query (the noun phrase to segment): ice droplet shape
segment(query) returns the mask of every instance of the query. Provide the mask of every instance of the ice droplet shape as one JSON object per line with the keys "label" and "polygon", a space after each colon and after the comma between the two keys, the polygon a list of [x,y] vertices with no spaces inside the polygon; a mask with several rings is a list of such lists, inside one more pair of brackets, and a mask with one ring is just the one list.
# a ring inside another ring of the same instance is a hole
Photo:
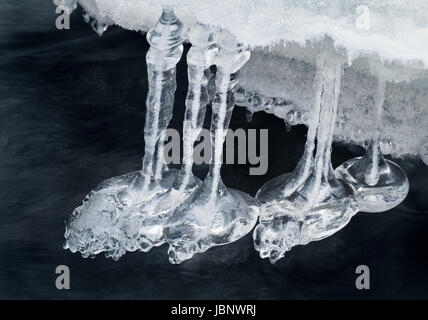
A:
{"label": "ice droplet shape", "polygon": [[378,75],[377,92],[375,99],[376,116],[377,126],[365,155],[361,157],[348,160],[336,169],[336,175],[342,179],[353,188],[359,205],[360,211],[371,213],[375,213],[387,211],[399,205],[407,196],[409,189],[409,183],[406,175],[402,169],[396,164],[389,160],[385,159],[381,151],[379,135],[380,135],[380,129],[381,117],[385,101],[386,81],[382,79],[382,75]]}

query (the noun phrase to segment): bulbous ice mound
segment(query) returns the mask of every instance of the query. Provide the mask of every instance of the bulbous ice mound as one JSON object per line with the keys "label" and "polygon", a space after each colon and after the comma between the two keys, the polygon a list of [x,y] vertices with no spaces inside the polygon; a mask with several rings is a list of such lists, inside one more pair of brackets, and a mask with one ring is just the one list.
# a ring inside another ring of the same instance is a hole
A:
{"label": "bulbous ice mound", "polygon": [[370,212],[381,212],[389,210],[396,206],[404,200],[409,190],[409,182],[405,173],[398,165],[384,158],[380,146],[380,132],[381,118],[386,99],[386,83],[380,74],[377,83],[377,91],[375,97],[375,111],[374,118],[377,128],[373,131],[370,144],[364,156],[347,161],[336,169],[336,174],[350,185],[354,189],[359,205],[361,211]]}
{"label": "bulbous ice mound", "polygon": [[[138,224],[139,233],[138,238],[138,242],[141,247],[141,251],[146,252],[165,243],[164,229],[170,216],[172,215],[173,211],[193,193],[197,187],[201,186],[201,182],[196,176],[190,176],[185,189],[181,188],[181,181],[177,177],[170,189],[164,193],[160,193],[154,196],[148,201],[125,208],[123,213],[125,216],[136,217]],[[126,221],[132,224],[132,221]]]}
{"label": "bulbous ice mound", "polygon": [[394,163],[388,160],[383,160],[379,169],[380,173],[377,181],[374,185],[367,184],[364,174],[364,170],[367,166],[367,162],[364,157],[359,157],[347,161],[336,169],[336,175],[345,181],[349,185],[353,187],[360,211],[370,213],[385,212],[399,205],[407,196],[409,189],[409,185],[408,178],[400,167]]}
{"label": "bulbous ice mound", "polygon": [[428,2],[424,0],[336,0],[332,1],[310,0],[166,0],[77,0],[84,6],[92,3],[91,10],[96,10],[99,15],[110,19],[122,27],[133,30],[148,30],[156,21],[161,11],[161,5],[167,4],[176,6],[177,15],[184,23],[189,25],[197,21],[227,29],[233,33],[241,42],[253,46],[268,46],[283,41],[293,41],[303,44],[307,41],[317,40],[327,35],[334,39],[337,46],[341,46],[347,49],[351,59],[363,54],[372,53],[389,60],[413,61],[418,59],[428,66]]}
{"label": "bulbous ice mound", "polygon": [[[318,196],[315,200],[308,190],[316,183],[314,175],[309,176],[308,180],[290,196],[284,197],[284,186],[293,185],[296,176],[288,173],[275,178],[263,186],[257,194],[256,199],[262,202],[260,206],[260,221],[253,234],[255,248],[259,253],[261,258],[268,258],[272,264],[280,259],[296,245],[305,245],[312,241],[319,241],[332,235],[346,226],[359,209],[351,188],[339,180],[324,181],[318,191]],[[312,200],[315,205],[308,205]]]}
{"label": "bulbous ice mound", "polygon": [[317,241],[332,235],[347,225],[350,220],[358,211],[358,206],[352,188],[336,177],[331,164],[331,157],[334,126],[336,120],[343,73],[343,56],[333,50],[331,39],[326,39],[323,52],[317,57],[317,72],[314,90],[315,102],[311,121],[308,130],[304,154],[292,173],[283,175],[273,179],[264,184],[255,197],[260,205],[260,222],[253,234],[255,248],[262,258],[269,258],[273,264],[280,259],[293,247],[297,245],[305,245],[312,241]]}
{"label": "bulbous ice mound", "polygon": [[[146,201],[150,201],[159,194],[163,194],[172,187],[176,174],[176,170],[170,170],[164,174],[160,182],[151,181],[145,193],[138,192],[134,194],[130,188],[135,178],[139,175],[139,171],[108,179],[99,185],[84,198],[83,204],[75,209],[66,225],[64,248],[74,252],[80,252],[83,257],[92,257],[104,251],[106,257],[110,257],[117,260],[128,251],[149,251],[153,246],[162,245],[163,228],[159,222],[155,219],[160,217],[154,214],[149,215],[144,211],[139,210]],[[129,199],[138,195],[138,199]]]}
{"label": "bulbous ice mound", "polygon": [[168,250],[169,260],[171,263],[178,264],[193,257],[197,253],[202,253],[214,246],[224,245],[235,241],[241,238],[250,232],[256,224],[259,212],[255,199],[244,193],[234,189],[226,188],[221,181],[216,196],[212,197],[212,180],[206,179],[200,188],[199,188],[184,202],[177,208],[167,221],[164,231],[166,239],[170,246]]}

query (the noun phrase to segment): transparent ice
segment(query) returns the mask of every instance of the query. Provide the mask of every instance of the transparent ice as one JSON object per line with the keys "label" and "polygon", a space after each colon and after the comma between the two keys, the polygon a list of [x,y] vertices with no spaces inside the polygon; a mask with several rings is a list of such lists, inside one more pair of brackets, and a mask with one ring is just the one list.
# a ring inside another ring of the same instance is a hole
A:
{"label": "transparent ice", "polygon": [[[145,151],[141,170],[106,180],[88,194],[81,205],[75,209],[66,226],[65,247],[86,257],[102,253],[117,260],[127,251],[146,251],[167,243],[170,263],[178,264],[213,247],[233,242],[249,233],[261,218],[253,233],[255,247],[262,258],[268,258],[273,263],[283,257],[292,247],[323,239],[343,228],[358,211],[384,212],[398,205],[407,195],[409,184],[404,172],[397,164],[384,158],[383,154],[418,156],[428,165],[428,136],[426,132],[428,121],[428,2],[424,0],[338,0],[332,1],[310,0],[55,0],[55,4],[63,6],[71,13],[78,3],[83,9],[83,17],[100,36],[110,24],[117,24],[128,29],[146,31],[150,48],[146,57],[149,87],[146,103],[146,121],[144,131]],[[247,107],[246,120],[251,121],[254,113],[262,110],[284,119],[285,131],[298,124],[309,126],[304,152],[294,171],[280,176],[266,183],[257,193],[256,200],[243,192],[226,187],[220,178],[223,144],[236,99],[237,104]],[[176,85],[176,65],[183,53],[183,43],[186,39],[191,45],[187,58],[189,84],[183,126],[183,165],[179,170],[168,168],[164,159],[164,136],[172,115]],[[206,106],[211,102],[212,106],[211,132],[212,146],[209,171],[203,182],[193,175],[193,147],[204,122]],[[363,145],[368,149],[363,157],[349,160],[334,171],[331,162],[332,140]],[[367,30],[360,30],[356,23],[360,6],[369,7],[371,24]],[[215,65],[215,76],[210,70]]]}
{"label": "transparent ice", "polygon": [[[202,252],[213,246],[224,244],[234,241],[250,232],[256,223],[258,212],[255,200],[243,192],[226,188],[220,178],[223,144],[234,105],[234,92],[238,79],[238,71],[250,58],[249,48],[242,45],[230,33],[200,24],[194,25],[188,33],[184,26],[176,17],[172,8],[165,7],[159,21],[146,35],[151,46],[146,58],[148,67],[149,89],[146,103],[147,107],[145,130],[145,151],[142,170],[108,180],[100,185],[86,197],[83,204],[74,211],[67,225],[65,247],[74,252],[79,251],[85,257],[104,252],[107,257],[118,259],[127,251],[148,251],[155,246],[160,246],[167,240],[170,245],[169,253],[171,262],[178,263],[193,256],[197,252]],[[171,118],[176,86],[176,65],[182,54],[185,35],[193,44],[187,55],[189,84],[183,128],[183,165],[180,171],[169,169],[165,163],[163,150],[165,131]],[[213,101],[212,136],[212,159],[209,172],[203,183],[193,175],[193,145],[202,128],[206,106],[209,101],[208,86],[211,75],[210,68],[214,63],[217,67],[215,96]]]}
{"label": "transparent ice", "polygon": [[[204,121],[206,106],[209,102],[208,89],[208,81],[211,76],[209,67],[212,65],[217,49],[215,41],[217,32],[205,26],[199,24],[190,29],[189,38],[193,44],[187,55],[189,84],[188,92],[186,100],[186,108],[183,126],[183,165],[180,171],[170,170],[167,175],[173,174],[172,185],[164,192],[160,192],[148,200],[126,209],[128,215],[139,218],[140,231],[139,238],[140,243],[145,242],[145,252],[155,246],[161,245],[165,242],[163,230],[175,208],[186,200],[195,190],[201,183],[199,179],[193,175],[192,171],[193,163],[193,145],[201,130]],[[159,178],[161,181],[165,179],[165,174]]]}
{"label": "transparent ice", "polygon": [[354,190],[361,211],[373,213],[387,211],[393,208],[402,202],[405,198],[409,190],[409,183],[406,175],[402,169],[395,163],[384,158],[380,148],[380,138],[379,140],[381,119],[385,102],[386,82],[384,78],[384,73],[376,69],[380,68],[384,69],[382,64],[369,60],[372,63],[374,71],[377,75],[377,90],[375,98],[375,116],[376,128],[374,131],[365,156],[348,160],[336,169],[336,175],[348,183]]}
{"label": "transparent ice", "polygon": [[144,207],[156,197],[168,191],[174,184],[177,174],[176,170],[168,169],[165,163],[163,148],[165,131],[172,116],[172,111],[176,86],[176,65],[182,54],[186,30],[182,23],[176,18],[172,8],[165,7],[158,22],[147,34],[147,39],[151,46],[146,57],[148,70],[149,90],[146,103],[147,107],[144,135],[145,145],[145,153],[141,170],[122,176],[110,179],[100,185],[86,197],[83,204],[74,211],[67,225],[65,247],[74,252],[79,251],[84,256],[94,255],[104,251],[106,256],[117,259],[127,251],[149,251],[152,246],[162,244],[162,227],[157,224],[150,219]]}
{"label": "transparent ice", "polygon": [[344,58],[335,52],[330,40],[326,39],[322,50],[319,54],[316,65],[317,71],[314,87],[315,102],[308,132],[304,153],[296,168],[293,172],[278,177],[266,183],[257,193],[256,198],[260,204],[260,222],[254,232],[254,245],[262,258],[268,258],[273,263],[280,259],[294,246],[307,244],[312,241],[320,240],[331,235],[344,227],[358,210],[358,206],[351,188],[342,181],[336,178],[331,163],[331,147],[333,139],[333,131],[337,113],[338,103],[340,97]]}
{"label": "transparent ice", "polygon": [[226,31],[222,31],[219,40],[219,52],[215,59],[217,70],[215,81],[216,88],[212,108],[211,132],[212,142],[211,160],[208,174],[204,181],[190,197],[178,207],[167,222],[165,230],[165,236],[169,244],[168,254],[171,263],[180,263],[193,257],[194,254],[203,252],[214,246],[223,245],[237,240],[251,231],[255,224],[259,213],[255,200],[248,195],[240,191],[228,188],[223,184],[220,174],[222,162],[223,145],[235,103],[234,98],[234,92],[238,79],[238,72],[250,57],[249,49],[236,41],[236,38]]}
{"label": "transparent ice", "polygon": [[[328,34],[335,42],[335,46],[345,48],[351,66],[345,70],[344,82],[346,86],[345,107],[341,101],[334,140],[363,145],[371,138],[369,134],[373,129],[364,124],[371,123],[366,111],[371,109],[371,104],[360,100],[369,96],[365,91],[372,80],[355,72],[354,63],[361,57],[375,57],[384,62],[391,62],[402,65],[404,74],[413,68],[425,70],[428,65],[428,2],[424,0],[338,0],[332,1],[310,0],[238,0],[231,2],[227,0],[202,1],[198,0],[76,0],[79,4],[101,27],[99,31],[103,31],[105,26],[115,23],[127,29],[147,31],[156,23],[162,4],[171,4],[176,6],[177,15],[185,25],[192,26],[197,21],[229,30],[242,42],[255,48],[250,63],[243,68],[240,82],[247,92],[267,99],[266,104],[256,105],[257,98],[252,101],[251,111],[260,111],[271,105],[270,112],[286,120],[288,124],[295,125],[287,120],[287,110],[299,111],[303,117],[297,123],[308,124],[306,115],[307,109],[312,103],[307,104],[306,76],[311,77],[309,70],[296,70],[296,66],[302,66],[306,63],[313,65],[319,39]],[[410,85],[391,84],[385,111],[389,115],[383,119],[383,130],[379,141],[382,152],[396,157],[407,156],[419,156],[426,163],[426,157],[428,109],[425,102],[428,94],[428,85],[422,83],[428,76],[426,74]],[[360,30],[357,23],[367,8],[369,13],[370,27],[366,30]],[[293,103],[282,109],[281,105],[269,104],[271,99],[282,100]],[[75,0],[54,0],[58,3],[75,3]],[[351,113],[351,104],[359,104]],[[282,58],[291,59],[292,64]],[[281,79],[282,74],[287,75]]]}

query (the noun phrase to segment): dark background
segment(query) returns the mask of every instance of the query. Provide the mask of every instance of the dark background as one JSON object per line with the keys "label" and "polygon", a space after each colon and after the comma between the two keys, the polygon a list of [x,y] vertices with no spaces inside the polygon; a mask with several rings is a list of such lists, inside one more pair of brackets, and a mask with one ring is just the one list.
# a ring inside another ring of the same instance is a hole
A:
{"label": "dark background", "polygon": [[[148,47],[145,36],[112,26],[101,39],[82,20],[78,11],[73,14],[70,30],[56,31],[54,8],[50,1],[34,0],[8,1],[0,3],[0,298],[51,299],[128,299],[319,299],[428,298],[428,168],[419,160],[396,160],[408,173],[411,188],[407,200],[396,209],[382,214],[357,214],[346,228],[326,240],[295,248],[275,265],[261,259],[253,248],[251,235],[227,246],[214,248],[180,265],[169,265],[165,245],[148,253],[127,253],[118,263],[99,255],[92,260],[62,249],[65,220],[91,189],[104,179],[139,169],[144,146],[143,131],[147,85],[145,57]],[[225,165],[222,170],[225,184],[254,195],[267,180],[293,169],[303,150],[306,131],[305,127],[296,127],[287,133],[282,119],[258,112],[251,123],[246,123],[244,109],[236,107],[230,128],[269,128],[269,172],[264,176],[250,176],[246,165]],[[184,57],[178,65],[178,84],[174,114],[170,127],[181,130],[187,84],[186,66]],[[69,265],[71,272],[71,290],[56,290],[55,285],[55,267],[61,264]],[[369,265],[371,272],[371,290],[360,291],[355,288],[356,267],[362,264]],[[334,145],[333,166],[363,152],[360,148]],[[195,173],[203,179],[206,167],[195,168]],[[210,115],[208,111],[206,125],[208,129]]]}

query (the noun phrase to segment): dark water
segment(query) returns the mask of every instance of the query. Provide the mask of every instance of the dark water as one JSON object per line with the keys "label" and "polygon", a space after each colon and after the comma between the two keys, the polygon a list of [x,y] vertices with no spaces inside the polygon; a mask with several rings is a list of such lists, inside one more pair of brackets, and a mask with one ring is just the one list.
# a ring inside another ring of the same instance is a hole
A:
{"label": "dark water", "polygon": [[[54,8],[49,1],[3,1],[0,5],[0,298],[41,298],[66,299],[70,298],[167,299],[244,299],[411,298],[428,298],[428,169],[420,161],[400,162],[409,175],[411,190],[407,200],[399,207],[387,213],[374,215],[358,214],[345,229],[326,240],[295,249],[275,265],[260,259],[253,248],[250,235],[229,246],[215,248],[178,266],[168,264],[165,246],[146,253],[128,253],[118,263],[100,256],[93,260],[62,250],[64,221],[89,190],[104,179],[135,170],[140,166],[144,144],[142,132],[144,120],[147,83],[144,57],[148,47],[144,36],[112,27],[101,39],[77,16],[73,17],[71,31],[59,31],[54,28]],[[249,176],[247,165],[224,165],[223,174],[226,185],[240,189],[254,195],[264,182],[282,173],[292,170],[303,149],[305,130],[299,127],[286,134],[283,121],[259,112],[248,125],[242,108],[235,108],[231,128],[269,128],[269,172],[264,176]],[[172,127],[181,130],[187,83],[186,66],[183,58],[178,67],[178,87]],[[61,264],[69,265],[71,272],[71,290],[58,291],[55,287],[55,267]],[[355,268],[362,264],[369,265],[371,272],[371,289],[363,292],[355,289]],[[333,156],[335,165],[362,152],[336,145]],[[206,173],[206,167],[194,170],[201,178]]]}

